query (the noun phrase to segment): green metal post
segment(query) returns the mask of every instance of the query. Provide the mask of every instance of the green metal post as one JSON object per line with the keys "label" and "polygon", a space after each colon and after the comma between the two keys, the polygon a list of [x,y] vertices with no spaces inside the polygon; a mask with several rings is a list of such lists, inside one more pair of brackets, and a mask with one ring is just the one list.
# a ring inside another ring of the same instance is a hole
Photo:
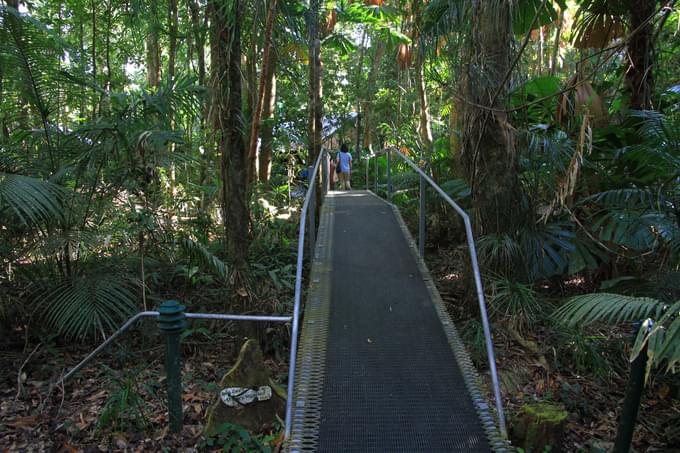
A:
{"label": "green metal post", "polygon": [[159,308],[158,325],[165,338],[165,367],[167,382],[167,397],[170,431],[176,433],[181,431],[183,422],[182,407],[181,355],[180,337],[186,326],[185,313],[185,306],[174,300],[169,300],[163,302]]}
{"label": "green metal post", "polygon": [[613,453],[629,453],[631,445],[641,399],[644,389],[646,368],[648,359],[647,352],[647,346],[645,345],[630,366],[630,374],[618,426]]}
{"label": "green metal post", "polygon": [[390,203],[392,200],[392,194],[391,173],[391,149],[388,149],[386,156],[387,158],[387,198]]}

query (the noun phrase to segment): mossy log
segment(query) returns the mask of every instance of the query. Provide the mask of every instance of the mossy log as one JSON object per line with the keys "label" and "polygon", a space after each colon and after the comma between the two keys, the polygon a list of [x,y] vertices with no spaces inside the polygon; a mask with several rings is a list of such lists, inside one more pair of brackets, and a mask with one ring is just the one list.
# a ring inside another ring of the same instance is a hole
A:
{"label": "mossy log", "polygon": [[[220,383],[216,402],[209,412],[206,426],[204,431],[206,435],[214,435],[218,428],[225,423],[238,424],[252,432],[261,432],[271,428],[277,417],[281,419],[285,418],[285,391],[272,381],[265,366],[262,351],[255,340],[248,340],[241,348],[236,364],[232,368],[222,379]],[[249,405],[236,407],[229,407],[220,399],[220,390],[231,387],[256,388],[262,386],[272,386],[272,398],[265,401],[257,401]]]}
{"label": "mossy log", "polygon": [[521,447],[528,453],[543,453],[548,446],[551,453],[558,453],[562,451],[562,444],[568,413],[561,407],[547,403],[535,403],[522,406],[511,427],[511,434],[514,445]]}

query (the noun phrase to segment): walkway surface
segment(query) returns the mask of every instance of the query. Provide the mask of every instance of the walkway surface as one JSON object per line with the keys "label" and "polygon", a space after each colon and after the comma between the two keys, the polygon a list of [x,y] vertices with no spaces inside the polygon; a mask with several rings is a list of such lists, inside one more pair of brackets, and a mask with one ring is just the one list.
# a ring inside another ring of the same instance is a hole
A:
{"label": "walkway surface", "polygon": [[331,192],[324,203],[311,275],[311,283],[301,337],[293,414],[293,429],[288,451],[351,452],[490,452],[495,430],[485,402],[476,388],[477,378],[466,354],[411,238],[395,208],[369,192]]}

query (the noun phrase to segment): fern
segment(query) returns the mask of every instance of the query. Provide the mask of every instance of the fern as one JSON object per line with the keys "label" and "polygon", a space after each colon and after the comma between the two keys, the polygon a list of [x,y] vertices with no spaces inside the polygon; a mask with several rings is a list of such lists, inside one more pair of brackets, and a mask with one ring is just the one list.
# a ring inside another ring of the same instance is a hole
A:
{"label": "fern", "polygon": [[96,336],[104,337],[115,330],[122,322],[133,314],[137,308],[137,299],[131,288],[130,281],[108,275],[90,275],[63,280],[39,295],[42,300],[40,307],[43,312],[43,318],[49,326],[67,337],[82,340]]}

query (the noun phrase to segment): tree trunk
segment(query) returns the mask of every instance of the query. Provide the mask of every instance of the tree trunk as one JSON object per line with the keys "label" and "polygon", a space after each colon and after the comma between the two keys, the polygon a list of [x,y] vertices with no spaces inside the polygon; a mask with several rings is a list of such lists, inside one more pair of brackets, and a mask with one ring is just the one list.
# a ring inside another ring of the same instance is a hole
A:
{"label": "tree trunk", "polygon": [[651,93],[653,85],[653,79],[652,68],[653,64],[652,27],[651,23],[643,24],[655,13],[655,0],[637,0],[630,2],[630,29],[639,31],[632,35],[628,44],[629,65],[626,75],[626,84],[630,94],[630,108],[638,110],[646,110],[651,108]]}
{"label": "tree trunk", "polygon": [[519,202],[518,163],[514,145],[514,134],[506,114],[501,111],[490,111],[491,108],[502,109],[507,99],[507,86],[500,86],[510,68],[510,54],[512,39],[511,0],[492,2],[485,0],[473,0],[471,11],[471,25],[466,48],[470,63],[466,66],[462,82],[462,91],[470,103],[466,103],[463,119],[462,161],[468,182],[472,190],[474,213],[474,224],[479,234],[507,233],[512,234],[517,220]]}
{"label": "tree trunk", "polygon": [[[91,0],[91,23],[92,33],[91,52],[92,74],[92,78],[95,83],[97,83],[97,66],[96,43],[97,31],[96,8],[96,4],[94,0]],[[92,120],[96,117],[97,102],[93,99],[92,110]]]}
{"label": "tree trunk", "polygon": [[356,138],[355,136],[356,145],[355,154],[358,162],[361,158],[361,145],[362,109],[361,111],[362,101],[362,97],[361,80],[363,79],[364,67],[364,60],[366,47],[367,33],[366,27],[364,28],[362,33],[361,46],[358,60],[356,81],[357,85],[355,87],[357,93],[356,104],[356,111],[357,115],[356,120]]}
{"label": "tree trunk", "polygon": [[416,80],[420,102],[419,129],[419,133],[424,146],[426,153],[430,153],[433,140],[429,109],[429,105],[426,88],[426,81],[424,75],[425,45],[421,39],[418,50],[418,54],[416,58]]}
{"label": "tree trunk", "polygon": [[248,156],[248,181],[253,182],[256,177],[256,165],[257,159],[258,141],[265,100],[266,85],[269,77],[269,69],[272,50],[272,33],[276,15],[276,0],[270,0],[269,8],[267,14],[264,39],[262,62],[254,112],[252,118],[250,134]]}
{"label": "tree trunk", "polygon": [[178,11],[177,0],[169,0],[168,9],[168,30],[169,38],[168,61],[168,80],[174,82],[176,66],[177,45],[178,25]]}
{"label": "tree trunk", "polygon": [[557,24],[556,31],[555,39],[552,52],[551,64],[550,71],[550,75],[554,76],[557,70],[558,59],[561,40],[561,33],[564,21],[564,11],[560,8],[560,16]]}
{"label": "tree trunk", "polygon": [[212,22],[214,29],[214,41],[211,47],[213,102],[213,110],[215,126],[219,136],[219,149],[221,153],[220,167],[222,178],[221,198],[226,247],[227,253],[233,264],[233,271],[239,273],[245,269],[247,262],[249,214],[246,196],[246,162],[244,138],[242,132],[243,127],[242,100],[240,27],[241,19],[241,0],[214,0],[211,11],[214,15]]}
{"label": "tree trunk", "polygon": [[377,88],[376,83],[377,78],[380,68],[380,64],[385,51],[385,45],[381,40],[373,38],[376,46],[373,63],[367,82],[367,87],[366,98],[363,105],[364,135],[363,148],[372,151],[372,144],[373,140],[372,133],[372,105]]}
{"label": "tree trunk", "polygon": [[160,80],[160,54],[159,37],[156,13],[157,11],[157,7],[156,0],[151,0],[150,5],[151,19],[150,17],[149,31],[146,38],[147,67],[147,83],[150,88],[158,87]]}
{"label": "tree trunk", "polygon": [[200,6],[196,0],[188,0],[188,7],[190,12],[192,24],[192,32],[194,36],[194,39],[197,56],[198,66],[198,84],[204,87],[206,83],[205,52],[204,48],[205,44],[205,35],[202,29],[201,25],[199,8]]}
{"label": "tree trunk", "polygon": [[321,0],[312,0],[308,20],[309,42],[309,91],[310,104],[309,115],[309,142],[308,165],[314,165],[321,148],[322,122],[321,123],[322,107],[321,100],[322,96],[321,73],[320,43],[319,36],[319,16]]}
{"label": "tree trunk", "polygon": [[273,123],[276,99],[276,75],[277,55],[274,51],[271,56],[271,60],[268,66],[267,80],[265,88],[265,92],[262,129],[262,144],[259,156],[259,178],[261,182],[267,184],[270,178],[273,149]]}

